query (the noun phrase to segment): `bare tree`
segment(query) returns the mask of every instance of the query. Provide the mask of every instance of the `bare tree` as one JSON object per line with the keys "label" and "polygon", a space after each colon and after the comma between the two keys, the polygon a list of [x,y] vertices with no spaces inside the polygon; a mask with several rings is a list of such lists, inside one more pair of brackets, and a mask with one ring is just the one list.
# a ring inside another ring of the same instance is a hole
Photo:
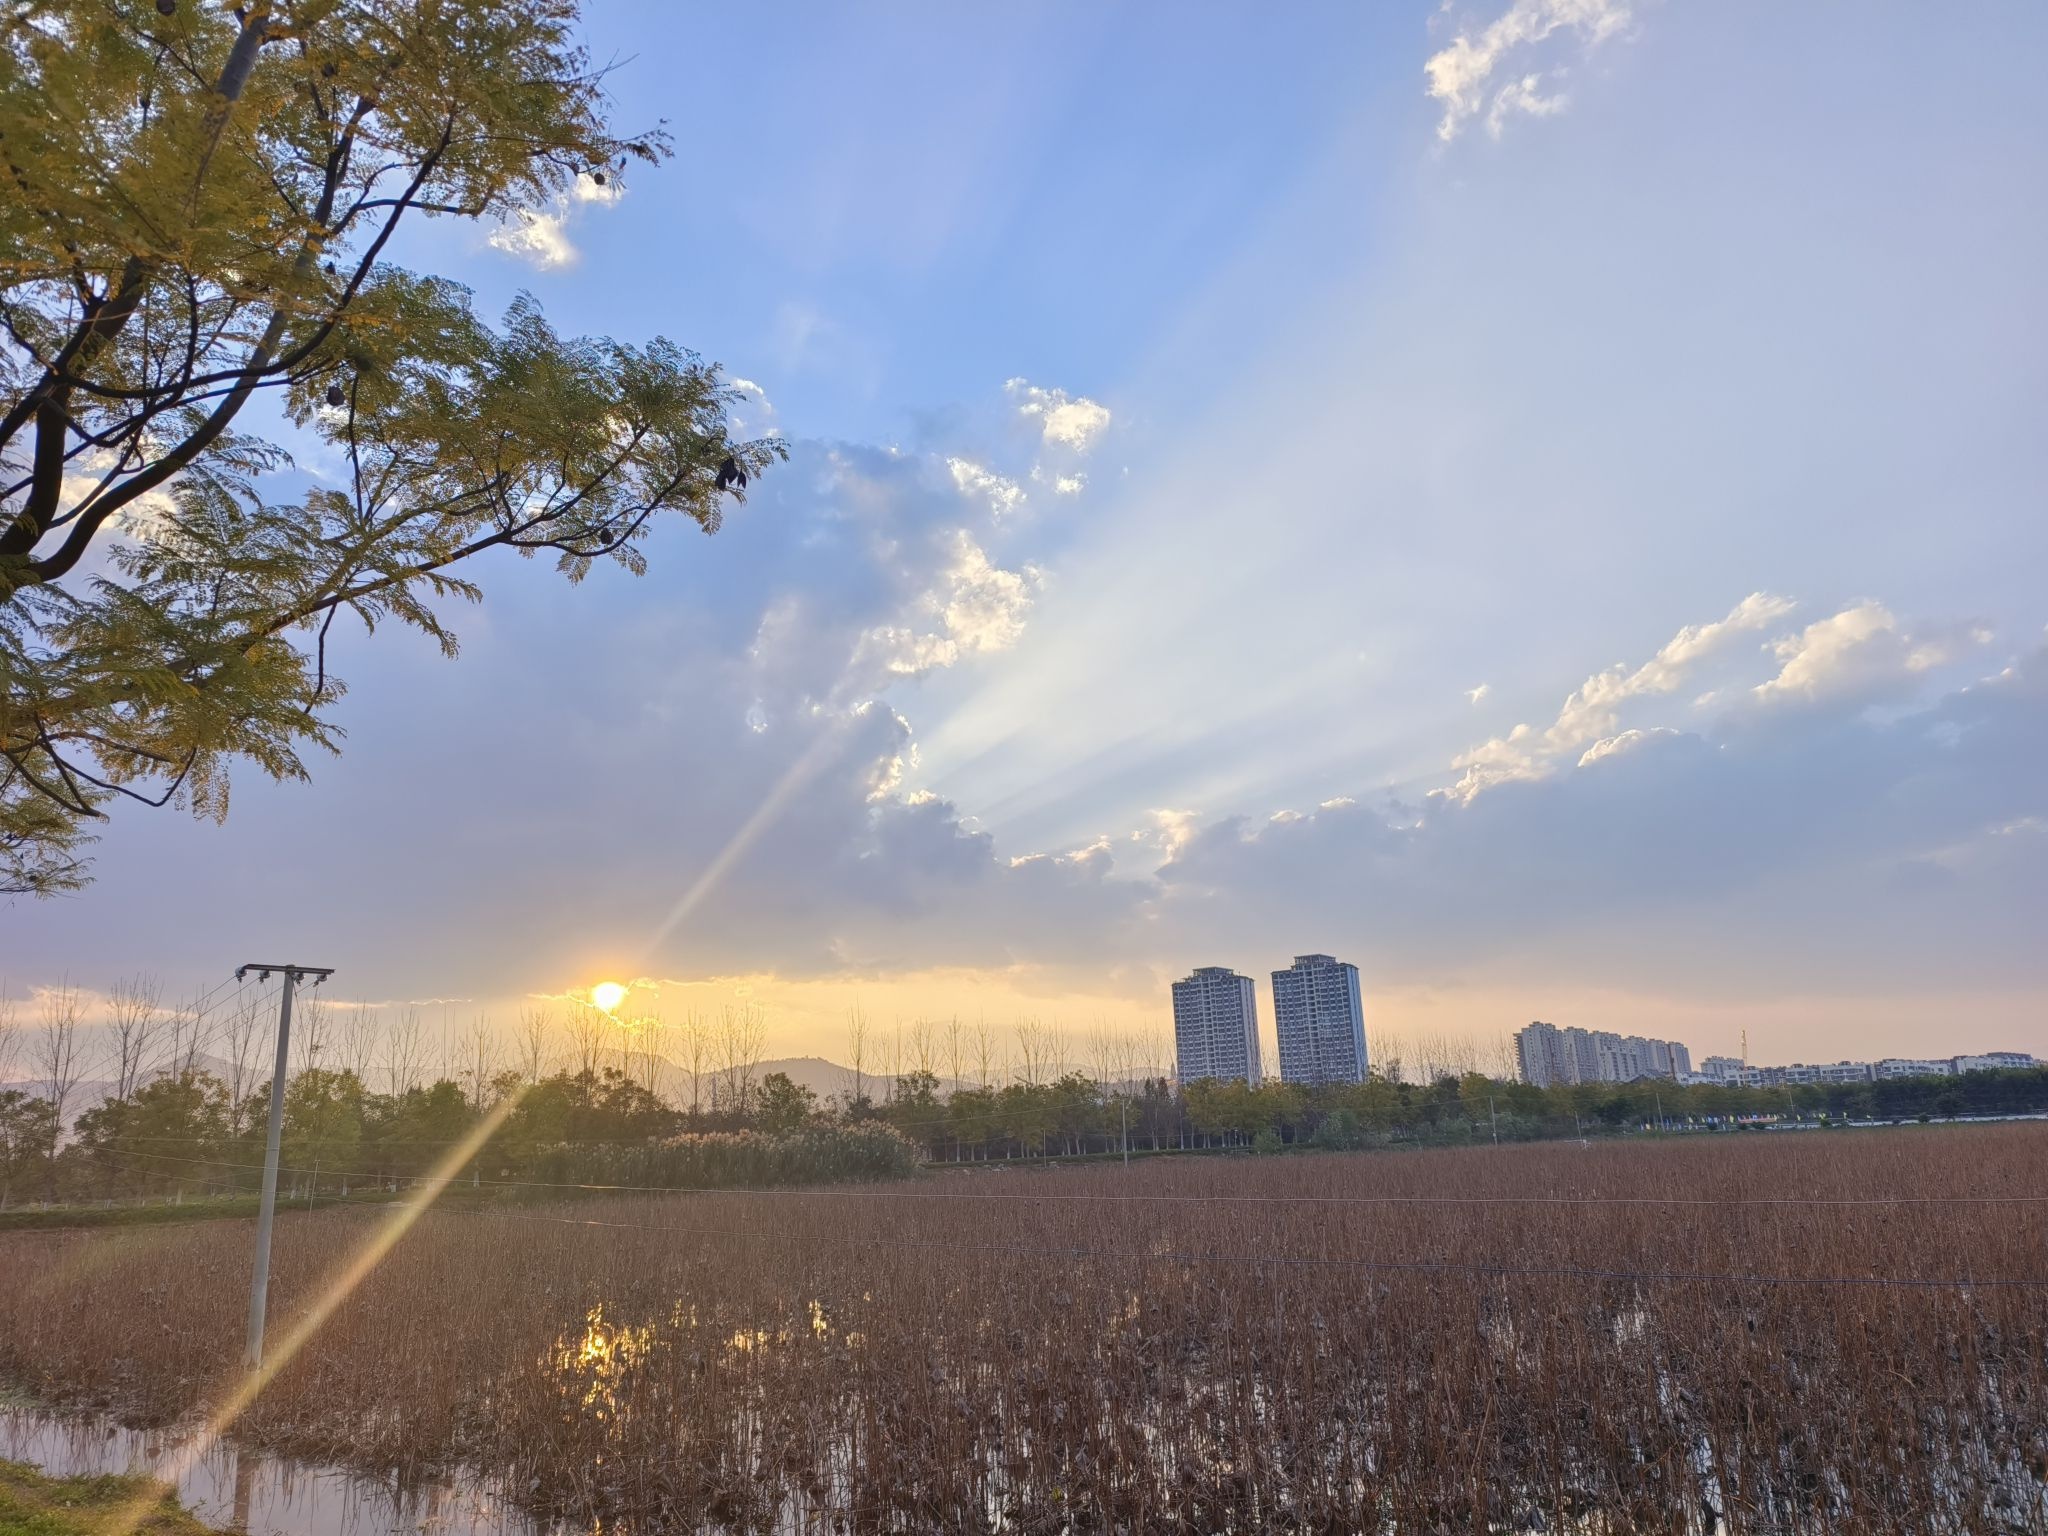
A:
{"label": "bare tree", "polygon": [[377,1053],[382,1024],[381,1009],[359,1003],[338,1008],[333,1033],[338,1065],[351,1074],[367,1090]]}
{"label": "bare tree", "polygon": [[418,1086],[424,1065],[424,1030],[418,1008],[409,1004],[401,1010],[397,1019],[386,1035],[384,1044],[388,1091],[394,1097],[400,1097]]}
{"label": "bare tree", "polygon": [[994,1066],[994,1036],[985,1015],[978,1015],[975,1030],[974,1043],[978,1082],[981,1089],[986,1090],[992,1086],[992,1070]]}
{"label": "bare tree", "polygon": [[214,1021],[203,998],[195,998],[168,1011],[162,1022],[168,1048],[158,1067],[159,1074],[173,1078],[183,1077],[197,1069],[198,1058],[213,1033]]}
{"label": "bare tree", "polygon": [[1038,1086],[1048,1078],[1055,1064],[1056,1041],[1050,1029],[1035,1017],[1017,1021],[1015,1032],[1018,1054],[1018,1078],[1029,1086]]}
{"label": "bare tree", "polygon": [[947,1030],[947,1053],[949,1080],[949,1093],[957,1091],[963,1082],[962,1028],[959,1017],[956,1012],[950,1017]]}
{"label": "bare tree", "polygon": [[847,1042],[851,1077],[849,1104],[855,1106],[866,1097],[865,1079],[870,1039],[868,1019],[863,1008],[857,1004],[849,1009]]}
{"label": "bare tree", "polygon": [[17,1007],[4,983],[0,983],[0,1085],[12,1081],[20,1050],[20,1031]]}
{"label": "bare tree", "polygon": [[1405,1038],[1397,1032],[1384,1029],[1374,1033],[1369,1042],[1369,1057],[1373,1073],[1389,1082],[1407,1081],[1405,1074],[1411,1060]]}
{"label": "bare tree", "polygon": [[306,1067],[315,1070],[322,1068],[334,1042],[333,1020],[326,1002],[309,991],[304,991],[295,996],[293,1012],[293,1034]]}
{"label": "bare tree", "polygon": [[497,1075],[500,1058],[500,1042],[486,1015],[479,1012],[464,1034],[460,1070],[466,1096],[474,1109],[480,1112],[489,1107],[493,1081]]}
{"label": "bare tree", "polygon": [[260,992],[245,994],[239,988],[224,1011],[219,1037],[227,1074],[231,1116],[235,1116],[235,1129],[242,1129],[240,1117],[245,1101],[261,1080],[261,1044],[265,1037],[266,1012]]}
{"label": "bare tree", "polygon": [[520,1075],[528,1084],[536,1084],[551,1073],[557,1053],[556,1026],[552,1011],[544,1007],[526,1007],[521,1010],[515,1044]]}
{"label": "bare tree", "polygon": [[735,1114],[745,1114],[753,1100],[756,1074],[761,1060],[765,1035],[765,1019],[758,1005],[726,1005],[722,1010],[716,1043],[716,1062],[723,1107]]}
{"label": "bare tree", "polygon": [[599,1070],[612,1025],[610,1017],[591,1004],[579,1002],[574,1006],[568,1022],[570,1057],[578,1073],[595,1076]]}
{"label": "bare tree", "polygon": [[670,1028],[657,1010],[632,1019],[628,1034],[633,1053],[628,1074],[650,1093],[658,1097],[662,1096],[667,1065],[665,1048]]}
{"label": "bare tree", "polygon": [[686,1015],[682,1027],[681,1051],[684,1067],[690,1078],[690,1112],[694,1117],[700,1110],[703,1084],[710,1058],[710,1032],[708,1022],[694,1009]]}
{"label": "bare tree", "polygon": [[904,1044],[903,1027],[899,1016],[892,1021],[892,1030],[889,1044],[888,1067],[888,1086],[885,1101],[890,1103],[894,1102],[900,1090],[904,1073]]}
{"label": "bare tree", "polygon": [[162,1015],[160,980],[140,973],[134,977],[116,982],[110,993],[108,1019],[113,1057],[114,1098],[122,1102],[131,1098],[146,1074],[151,1042]]}
{"label": "bare tree", "polygon": [[938,1062],[938,1043],[935,1027],[931,1021],[921,1017],[913,1022],[910,1038],[910,1063],[912,1071],[925,1077],[936,1079]]}
{"label": "bare tree", "polygon": [[40,1030],[36,1043],[35,1065],[41,1074],[45,1095],[52,1105],[60,1134],[68,1123],[67,1110],[85,1069],[83,1050],[78,1037],[84,1011],[80,993],[66,981],[57,987],[44,989],[38,999]]}
{"label": "bare tree", "polygon": [[1090,1077],[1104,1094],[1108,1094],[1118,1089],[1120,1084],[1116,1076],[1117,1037],[1099,1017],[1087,1041],[1087,1063]]}

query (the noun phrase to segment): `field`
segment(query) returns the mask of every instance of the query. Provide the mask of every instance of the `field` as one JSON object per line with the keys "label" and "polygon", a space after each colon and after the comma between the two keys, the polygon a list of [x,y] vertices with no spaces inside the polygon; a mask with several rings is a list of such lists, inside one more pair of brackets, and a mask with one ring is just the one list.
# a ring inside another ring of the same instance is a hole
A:
{"label": "field", "polygon": [[[238,1433],[257,1444],[390,1471],[468,1463],[536,1511],[615,1529],[1141,1531],[2039,1532],[2048,1529],[2048,1128],[2030,1124],[1392,1154],[1180,1159],[1024,1172],[983,1171],[832,1191],[613,1198],[427,1215],[242,1418]],[[237,1355],[247,1294],[247,1223],[0,1235],[0,1374],[45,1400],[167,1422],[204,1405]],[[383,1217],[344,1210],[281,1220],[272,1317],[288,1319]]]}

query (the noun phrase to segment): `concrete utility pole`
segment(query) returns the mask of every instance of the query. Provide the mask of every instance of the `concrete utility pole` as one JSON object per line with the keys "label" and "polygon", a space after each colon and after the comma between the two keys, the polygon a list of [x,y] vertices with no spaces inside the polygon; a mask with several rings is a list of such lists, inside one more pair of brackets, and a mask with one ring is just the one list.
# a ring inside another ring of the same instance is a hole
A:
{"label": "concrete utility pole", "polygon": [[253,970],[266,982],[273,971],[282,973],[280,1011],[269,1115],[244,1365],[253,1372],[261,1366],[272,1234],[275,1212],[287,1070],[291,1008],[296,983],[310,977],[316,986],[334,973],[332,968],[250,963],[236,970],[237,981]]}

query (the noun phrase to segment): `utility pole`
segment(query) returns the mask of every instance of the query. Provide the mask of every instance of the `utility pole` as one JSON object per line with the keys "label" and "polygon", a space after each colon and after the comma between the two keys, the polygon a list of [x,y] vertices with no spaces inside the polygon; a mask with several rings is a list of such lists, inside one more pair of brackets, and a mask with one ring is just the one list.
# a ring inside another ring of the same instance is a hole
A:
{"label": "utility pole", "polygon": [[1492,1136],[1493,1146],[1498,1147],[1497,1113],[1493,1095],[1488,1095],[1489,1113],[1492,1129]]}
{"label": "utility pole", "polygon": [[1120,1097],[1120,1106],[1122,1114],[1122,1142],[1123,1164],[1127,1169],[1130,1161],[1128,1130],[1128,1111],[1129,1103],[1128,1096]]}
{"label": "utility pole", "polygon": [[282,973],[280,1008],[250,1302],[244,1365],[253,1372],[261,1366],[272,1234],[275,1213],[287,1071],[291,1007],[296,984],[309,977],[316,986],[334,973],[332,968],[250,963],[236,970],[238,982],[252,969],[266,982],[273,971]]}

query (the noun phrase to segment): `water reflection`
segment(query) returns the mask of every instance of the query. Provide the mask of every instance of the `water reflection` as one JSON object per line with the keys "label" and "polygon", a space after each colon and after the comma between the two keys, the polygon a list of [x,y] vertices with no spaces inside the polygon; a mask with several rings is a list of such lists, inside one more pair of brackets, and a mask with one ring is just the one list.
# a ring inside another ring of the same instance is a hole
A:
{"label": "water reflection", "polygon": [[[247,1531],[250,1536],[385,1536],[389,1533],[431,1533],[435,1536],[549,1536],[546,1530],[472,1482],[435,1482],[398,1486],[346,1471],[264,1456],[218,1442],[206,1455],[193,1459],[176,1487],[180,1501],[207,1524]],[[56,1477],[151,1471],[182,1445],[181,1436],[171,1432],[127,1430],[109,1421],[64,1419],[15,1408],[0,1408],[0,1458],[29,1463]]]}

